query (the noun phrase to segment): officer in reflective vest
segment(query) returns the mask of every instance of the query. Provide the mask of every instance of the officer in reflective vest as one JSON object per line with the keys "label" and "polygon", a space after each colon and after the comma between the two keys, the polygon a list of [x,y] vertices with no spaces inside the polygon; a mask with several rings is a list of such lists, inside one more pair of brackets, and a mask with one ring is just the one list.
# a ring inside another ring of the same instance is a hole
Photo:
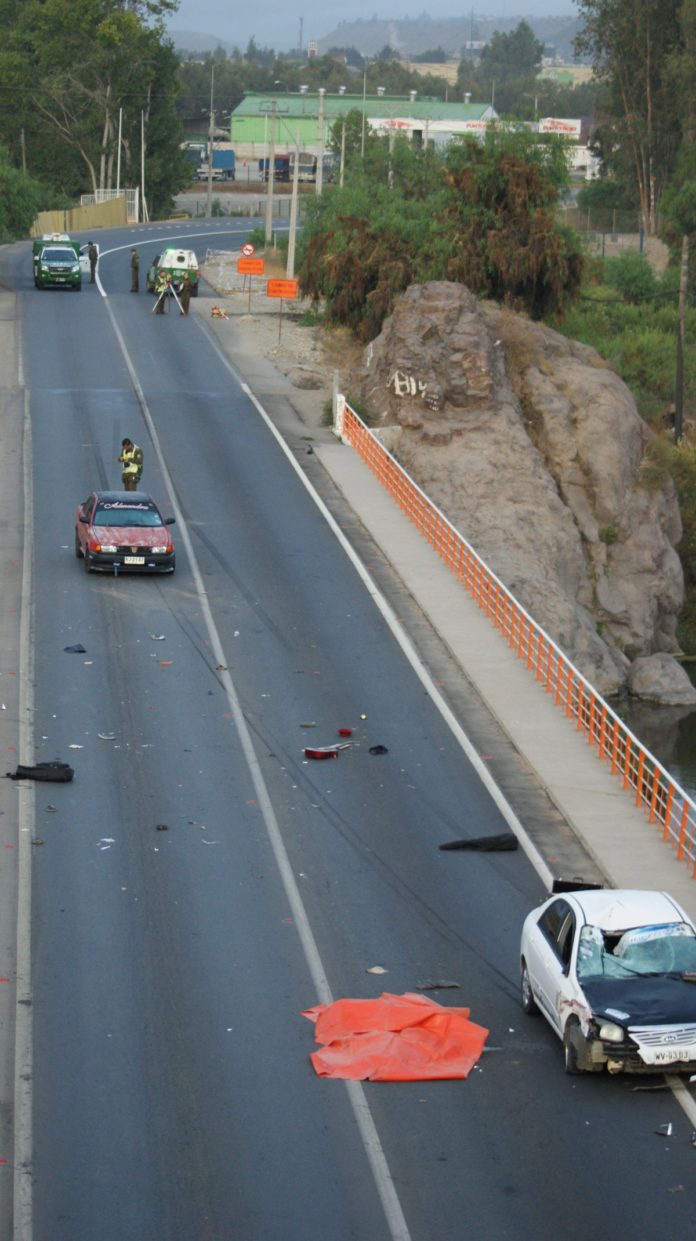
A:
{"label": "officer in reflective vest", "polygon": [[122,441],[122,453],[118,459],[122,464],[122,483],[125,491],[134,491],[138,489],[143,467],[143,453],[140,447],[134,444],[128,437]]}

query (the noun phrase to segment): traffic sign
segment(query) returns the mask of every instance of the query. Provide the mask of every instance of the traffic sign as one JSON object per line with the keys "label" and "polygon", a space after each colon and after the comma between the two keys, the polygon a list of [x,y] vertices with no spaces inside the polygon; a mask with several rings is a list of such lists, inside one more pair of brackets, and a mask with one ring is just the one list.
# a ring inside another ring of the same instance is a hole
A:
{"label": "traffic sign", "polygon": [[298,282],[295,280],[272,279],[267,282],[267,296],[285,299],[296,299],[298,295]]}
{"label": "traffic sign", "polygon": [[258,258],[248,257],[240,257],[237,261],[237,273],[247,275],[263,275],[265,270],[265,261],[263,257]]}
{"label": "traffic sign", "polygon": [[244,257],[249,257],[253,256],[255,252],[255,248],[253,244],[249,243],[245,243],[241,248],[241,252]]}

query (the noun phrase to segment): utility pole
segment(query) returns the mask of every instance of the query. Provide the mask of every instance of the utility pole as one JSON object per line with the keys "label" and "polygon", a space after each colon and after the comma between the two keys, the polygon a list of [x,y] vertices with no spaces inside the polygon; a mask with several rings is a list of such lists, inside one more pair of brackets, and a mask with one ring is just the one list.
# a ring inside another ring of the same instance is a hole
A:
{"label": "utility pole", "polygon": [[316,195],[320,197],[323,187],[323,170],[325,139],[324,132],[324,104],[325,88],[319,88],[318,144],[318,154],[316,176]]}
{"label": "utility pole", "polygon": [[685,326],[689,260],[689,236],[685,233],[682,238],[678,311],[678,321],[675,388],[674,442],[680,444],[683,434],[684,361],[685,347]]}
{"label": "utility pole", "polygon": [[365,62],[363,80],[363,95],[362,118],[361,145],[361,160],[364,161],[365,149],[366,125],[366,88],[367,62]]}
{"label": "utility pole", "polygon": [[142,220],[147,223],[149,218],[148,214],[145,193],[145,135],[144,112],[145,111],[141,110],[141,209]]}
{"label": "utility pole", "polygon": [[344,181],[345,151],[346,125],[345,118],[342,125],[341,136],[340,167],[339,174],[339,187],[343,189]]}
{"label": "utility pole", "polygon": [[270,136],[268,151],[267,197],[265,219],[265,243],[267,247],[271,245],[273,233],[273,209],[275,154],[277,100],[273,98],[271,104],[271,113]]}
{"label": "utility pole", "polygon": [[119,107],[118,141],[117,154],[117,184],[116,188],[117,196],[120,192],[121,162],[122,130],[122,115],[123,109]]}
{"label": "utility pole", "polygon": [[299,19],[299,41],[298,50],[300,54],[302,53],[303,41],[303,19],[302,15]]}
{"label": "utility pole", "polygon": [[288,249],[286,275],[288,279],[294,279],[295,273],[295,258],[297,223],[299,172],[299,154],[300,144],[299,133],[295,134],[295,154],[293,174],[289,227]]}
{"label": "utility pole", "polygon": [[23,126],[20,131],[21,158],[22,160],[22,172],[25,178],[27,174],[26,157],[25,132]]}
{"label": "utility pole", "polygon": [[209,124],[208,163],[207,198],[206,211],[206,218],[212,218],[212,183],[213,161],[213,140],[215,120],[214,119],[214,75],[215,63],[213,59],[211,67],[211,78],[210,101]]}

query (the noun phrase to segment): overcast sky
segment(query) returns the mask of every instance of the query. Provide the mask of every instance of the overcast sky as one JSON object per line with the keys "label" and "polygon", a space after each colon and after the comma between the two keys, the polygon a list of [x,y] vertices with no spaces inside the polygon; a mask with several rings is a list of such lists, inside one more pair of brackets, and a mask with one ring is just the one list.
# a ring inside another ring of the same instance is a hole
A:
{"label": "overcast sky", "polygon": [[[472,9],[466,0],[438,0],[437,7],[427,8],[417,3],[410,10],[404,0],[329,0],[298,0],[295,7],[284,4],[257,5],[236,3],[231,0],[180,0],[178,11],[168,24],[173,34],[178,30],[195,31],[213,35],[244,50],[253,35],[258,44],[283,51],[298,45],[300,16],[304,18],[303,46],[312,38],[321,39],[335,29],[342,20],[371,19],[374,15],[383,20],[412,17],[428,12],[431,18],[466,17]],[[573,14],[577,11],[573,0],[491,0],[490,5],[483,5],[473,5],[475,13],[488,17],[514,17]]]}

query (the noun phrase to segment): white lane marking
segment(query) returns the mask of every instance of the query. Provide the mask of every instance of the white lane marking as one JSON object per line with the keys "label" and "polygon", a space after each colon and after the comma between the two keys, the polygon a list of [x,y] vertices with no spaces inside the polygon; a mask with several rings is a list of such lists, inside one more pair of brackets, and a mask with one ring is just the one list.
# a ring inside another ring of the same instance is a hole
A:
{"label": "white lane marking", "polygon": [[[248,234],[250,225],[243,226],[239,225],[201,232],[186,232],[177,231],[170,235],[157,237],[148,237],[148,243],[160,244],[167,241],[172,241],[180,238],[184,239],[196,237],[206,237],[235,236],[239,234]],[[111,247],[100,251],[100,257],[132,248],[132,240],[125,244]],[[97,264],[96,283],[102,297],[106,298],[108,295],[101,282]],[[289,231],[289,224],[279,223],[274,231]]]}
{"label": "white lane marking", "polygon": [[254,405],[350,560],[405,656],[428,695],[455,737],[506,822],[519,840],[524,852],[549,891],[554,879],[551,871],[505,796],[437,687],[389,603],[383,595],[325,504],[305,475],[282,436],[257,398],[226,356],[215,338],[195,315],[195,321],[213,346],[224,364]]}
{"label": "white lane marking", "polygon": [[[272,803],[230,673],[226,669],[218,674],[223,686],[252,781],[256,797],[317,997],[321,1003],[332,1003],[333,996],[305,907],[292,869]],[[136,372],[114,314],[107,298],[106,306],[149,432],[165,485],[181,531],[181,537],[188,557],[197,596],[209,637],[211,653],[216,663],[226,668],[228,663],[212,612],[185,520],[178,504],[175,489],[164,458],[155,426]],[[345,1086],[365,1152],[384,1211],[391,1241],[410,1241],[410,1234],[363,1087],[359,1082],[346,1082]]]}
{"label": "white lane marking", "polygon": [[691,1124],[693,1132],[696,1132],[696,1101],[682,1078],[674,1074],[665,1074],[665,1078],[677,1102],[682,1108]]}
{"label": "white lane marking", "polygon": [[[33,1003],[31,947],[31,888],[32,844],[35,834],[35,792],[31,782],[20,782],[18,789],[17,940],[14,1097],[13,1241],[32,1241],[33,1229],[32,1161],[33,1157]],[[23,429],[24,537],[22,555],[21,615],[20,625],[19,752],[22,763],[31,764],[34,759],[34,669],[32,576],[33,542],[33,476],[31,422],[29,397],[25,388]],[[17,339],[18,375],[24,376],[21,340]]]}

